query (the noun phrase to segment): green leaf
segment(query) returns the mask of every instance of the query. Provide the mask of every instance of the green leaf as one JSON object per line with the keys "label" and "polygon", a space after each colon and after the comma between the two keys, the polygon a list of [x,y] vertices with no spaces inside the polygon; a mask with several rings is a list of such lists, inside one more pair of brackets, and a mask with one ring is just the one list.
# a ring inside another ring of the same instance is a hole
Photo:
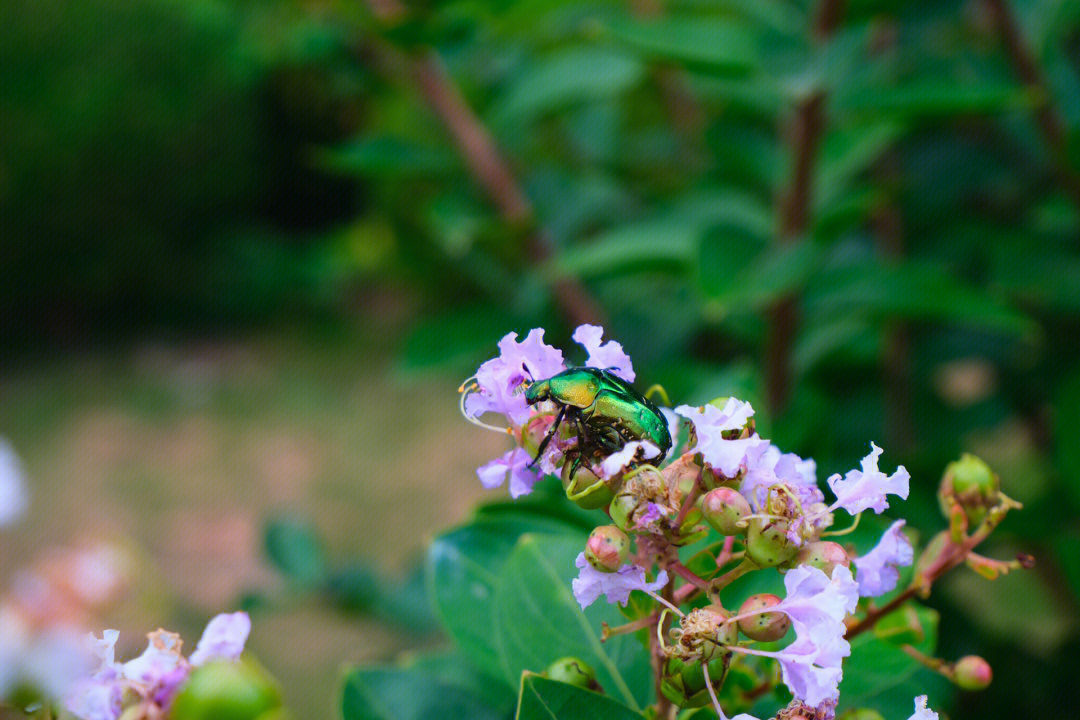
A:
{"label": "green leaf", "polygon": [[515,687],[517,677],[505,677],[495,634],[494,609],[497,582],[521,534],[525,532],[569,536],[576,544],[583,545],[584,532],[558,520],[537,516],[506,513],[485,517],[440,536],[433,542],[428,555],[428,582],[429,592],[446,629],[466,657],[488,675],[505,680],[509,688]]}
{"label": "green leaf", "polygon": [[343,720],[427,720],[434,717],[465,718],[472,720],[505,720],[506,714],[498,708],[490,707],[465,686],[416,669],[378,668],[363,668],[346,671],[340,705]]}
{"label": "green leaf", "polygon": [[507,329],[516,325],[514,319],[503,309],[489,305],[459,306],[447,312],[419,319],[408,334],[399,363],[399,370],[403,373],[415,373],[437,369],[448,371],[454,370],[467,374],[474,372],[481,362],[497,353],[497,342]]}
{"label": "green leaf", "polygon": [[344,174],[385,178],[445,173],[451,171],[460,165],[453,154],[446,149],[424,146],[404,139],[391,136],[375,136],[360,139],[334,148],[315,151],[312,156],[315,164],[327,171]]}
{"label": "green leaf", "polygon": [[711,73],[744,73],[756,67],[759,61],[756,34],[754,28],[744,23],[724,17],[707,18],[664,15],[648,22],[615,22],[607,27],[614,37],[653,59],[678,62],[691,68]]}
{"label": "green leaf", "polygon": [[1064,488],[1074,505],[1080,506],[1080,443],[1076,442],[1076,431],[1080,426],[1080,374],[1073,374],[1058,388],[1055,406],[1057,410],[1055,441],[1057,464],[1061,472]]}
{"label": "green leaf", "polygon": [[309,587],[321,583],[328,573],[328,562],[322,541],[314,527],[304,521],[285,519],[278,519],[269,522],[265,531],[264,544],[268,560],[290,581],[302,586]]}
{"label": "green leaf", "polygon": [[652,684],[648,654],[633,635],[621,635],[600,643],[601,622],[614,626],[624,622],[618,610],[601,598],[583,612],[572,594],[571,583],[578,573],[573,561],[583,547],[583,538],[525,535],[501,571],[495,594],[494,625],[503,677],[513,683],[525,671],[541,671],[556,659],[569,655],[579,658],[596,670],[598,681],[607,694],[638,710],[651,700]]}
{"label": "green leaf", "polygon": [[901,318],[953,322],[1014,335],[1031,337],[1038,331],[1032,320],[996,296],[972,286],[941,268],[930,264],[913,262],[891,263],[868,261],[828,269],[814,275],[813,290],[807,293],[806,310],[808,316],[839,316],[845,313],[854,313],[876,318]]}
{"label": "green leaf", "polygon": [[918,80],[895,87],[883,87],[878,79],[872,87],[852,83],[846,86],[832,104],[838,113],[849,112],[877,116],[887,114],[899,120],[925,117],[947,117],[964,114],[993,114],[1030,106],[1034,100],[1032,93],[1014,85],[986,81],[982,84],[971,82],[953,82],[941,76],[932,79]]}
{"label": "green leaf", "polygon": [[642,715],[628,707],[604,695],[529,673],[523,673],[521,683],[516,720],[641,720]]}
{"label": "green leaf", "polygon": [[527,70],[513,81],[504,93],[494,104],[489,114],[491,125],[508,133],[546,113],[558,110],[568,105],[616,96],[637,83],[642,76],[643,68],[639,61],[622,53],[595,47],[581,47],[562,50],[527,64]]}
{"label": "green leaf", "polygon": [[[851,656],[844,662],[844,675],[840,687],[841,702],[845,708],[858,707],[870,707],[888,715],[889,710],[911,702],[912,697],[926,692],[924,685],[927,680],[935,675],[897,647],[868,632],[853,639]],[[924,654],[933,655],[937,642],[938,613],[934,610],[912,603],[924,636],[921,642],[912,644]]]}

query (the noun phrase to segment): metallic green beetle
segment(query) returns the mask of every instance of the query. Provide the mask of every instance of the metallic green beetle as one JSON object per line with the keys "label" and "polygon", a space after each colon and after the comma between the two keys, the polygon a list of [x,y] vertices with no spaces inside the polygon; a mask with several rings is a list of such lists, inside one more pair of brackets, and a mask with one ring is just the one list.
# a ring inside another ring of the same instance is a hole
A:
{"label": "metallic green beetle", "polygon": [[614,452],[630,441],[647,441],[659,448],[661,454],[649,461],[656,465],[663,460],[672,443],[666,420],[659,408],[623,379],[607,371],[594,368],[581,367],[569,369],[547,379],[534,382],[525,391],[526,402],[531,405],[549,399],[559,406],[559,411],[551,428],[541,443],[533,463],[537,462],[564,420],[573,424],[577,430],[578,444],[570,475],[574,474],[586,455],[601,456]]}

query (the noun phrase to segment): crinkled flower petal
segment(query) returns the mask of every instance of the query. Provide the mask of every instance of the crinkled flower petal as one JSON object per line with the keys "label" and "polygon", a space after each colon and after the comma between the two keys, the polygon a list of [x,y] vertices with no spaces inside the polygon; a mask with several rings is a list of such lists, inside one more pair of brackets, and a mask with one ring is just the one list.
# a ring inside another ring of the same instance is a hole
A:
{"label": "crinkled flower petal", "polygon": [[883,450],[871,442],[871,453],[861,461],[861,470],[851,470],[842,478],[838,473],[828,478],[828,484],[837,498],[832,508],[842,508],[854,515],[869,508],[880,514],[888,507],[887,494],[896,494],[902,499],[908,498],[910,474],[902,465],[892,475],[887,476],[878,469],[878,459]]}
{"label": "crinkled flower petal", "polygon": [[632,441],[627,443],[618,451],[606,457],[602,462],[601,467],[602,475],[606,480],[620,473],[635,460],[639,450],[645,459],[650,459],[659,455],[660,451],[655,445],[647,441]]}
{"label": "crinkled flower petal", "polygon": [[662,569],[653,583],[647,583],[645,570],[637,565],[627,564],[614,573],[606,573],[597,570],[590,565],[582,551],[575,560],[575,564],[579,569],[579,576],[572,581],[573,594],[583,609],[591,605],[602,593],[610,604],[617,602],[625,606],[633,590],[651,591],[655,592],[665,586],[668,580],[666,572]]}
{"label": "crinkled flower petal", "polygon": [[729,477],[734,477],[746,462],[747,454],[752,448],[767,442],[755,434],[747,438],[730,440],[723,438],[722,433],[735,430],[741,430],[754,412],[750,404],[730,397],[722,410],[710,404],[701,409],[685,405],[676,407],[674,412],[689,419],[694,425],[698,442],[694,450],[701,453],[706,463]]}
{"label": "crinkled flower petal", "polygon": [[103,631],[102,638],[98,639],[93,633],[89,633],[87,637],[87,643],[92,654],[101,661],[101,667],[99,671],[113,668],[116,666],[115,657],[115,645],[119,636],[119,631],[114,629],[108,629]]}
{"label": "crinkled flower petal", "polygon": [[586,362],[587,367],[607,370],[629,382],[633,382],[636,376],[629,357],[624,351],[620,343],[612,340],[602,344],[603,330],[601,326],[583,324],[576,329],[572,337],[574,341],[582,345],[587,351],[589,356]]}
{"label": "crinkled flower petal", "polygon": [[739,490],[756,511],[760,511],[767,499],[769,488],[782,483],[793,489],[805,508],[824,499],[823,495],[816,485],[816,465],[813,460],[805,460],[793,453],[782,453],[774,444],[764,441],[759,444],[753,445],[747,450],[745,463],[746,472]]}
{"label": "crinkled flower petal", "polygon": [[927,701],[928,699],[926,695],[916,696],[914,701],[915,711],[907,720],[938,720],[938,714],[927,707]]}
{"label": "crinkled flower petal", "polygon": [[662,518],[672,515],[675,511],[668,507],[649,501],[646,505],[646,510],[637,517],[635,521],[635,528],[641,530],[650,530],[655,532],[659,532],[659,528],[657,524]]}
{"label": "crinkled flower petal", "polygon": [[139,657],[122,664],[122,676],[131,681],[145,686],[149,688],[157,686],[166,676],[177,668],[181,659],[179,651],[179,635],[160,630],[150,634],[150,641],[146,650]]}
{"label": "crinkled flower petal", "polygon": [[839,684],[842,678],[842,669],[838,667],[821,667],[815,664],[812,656],[791,655],[783,651],[776,655],[781,665],[782,678],[795,697],[810,705],[817,705],[828,700],[835,700],[839,694]]}
{"label": "crinkled flower petal", "polygon": [[110,680],[85,679],[79,682],[64,699],[64,704],[68,711],[82,720],[117,720],[120,716],[122,709],[122,689],[120,683]]}
{"label": "crinkled flower petal", "polygon": [[12,524],[24,513],[28,504],[28,495],[20,461],[14,450],[6,439],[0,438],[0,527]]}
{"label": "crinkled flower petal", "polygon": [[681,454],[679,451],[679,434],[681,421],[678,415],[672,410],[666,407],[660,407],[659,409],[666,421],[670,437],[672,442],[672,446],[669,451],[670,457],[676,457]]}
{"label": "crinkled flower petal", "polygon": [[537,472],[528,467],[531,459],[527,452],[520,447],[516,447],[503,455],[489,462],[477,469],[477,474],[483,486],[489,490],[501,486],[509,475],[509,489],[511,497],[516,498],[530,493],[538,478]]}
{"label": "crinkled flower petal", "polygon": [[197,667],[211,660],[238,660],[242,652],[251,628],[251,622],[247,612],[220,613],[209,622],[189,660],[190,664]]}
{"label": "crinkled flower petal", "polygon": [[487,412],[493,412],[505,415],[513,425],[523,425],[530,417],[530,411],[520,387],[527,381],[545,379],[561,372],[565,367],[561,351],[543,342],[544,330],[538,328],[530,331],[526,338],[519,343],[515,332],[509,333],[499,341],[500,356],[482,364],[476,374],[477,391],[470,394],[465,400],[465,412],[474,419]]}
{"label": "crinkled flower petal", "polygon": [[853,560],[857,570],[856,577],[859,588],[859,594],[864,597],[878,597],[893,590],[899,578],[898,568],[909,566],[913,563],[913,548],[903,531],[906,521],[898,520],[885,531],[878,543],[870,552]]}

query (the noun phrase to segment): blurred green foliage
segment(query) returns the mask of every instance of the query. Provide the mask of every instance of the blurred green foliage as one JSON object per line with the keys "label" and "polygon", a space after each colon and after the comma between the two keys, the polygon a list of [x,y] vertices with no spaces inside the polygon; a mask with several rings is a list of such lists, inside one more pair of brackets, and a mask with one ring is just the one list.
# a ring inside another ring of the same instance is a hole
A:
{"label": "blurred green foliage", "polygon": [[[1001,673],[988,692],[958,696],[957,716],[1053,715],[1071,684],[1069,660],[1079,651],[1080,525],[1080,355],[1080,7],[1066,0],[900,2],[772,0],[571,1],[428,0],[380,17],[361,1],[7,0],[0,9],[0,236],[5,258],[0,295],[0,330],[61,340],[153,325],[196,327],[224,320],[249,322],[375,312],[371,289],[402,291],[415,322],[401,355],[402,370],[471,372],[504,332],[545,326],[552,341],[566,340],[579,311],[559,290],[570,284],[584,291],[634,359],[644,382],[662,382],[677,403],[736,393],[759,406],[762,431],[782,447],[817,459],[821,476],[852,467],[873,438],[913,472],[913,493],[903,512],[924,533],[938,526],[934,493],[940,470],[964,449],[981,454],[1001,473],[1004,490],[1027,505],[1005,523],[993,555],[1027,550],[1039,558],[1037,570],[984,589],[956,580],[935,594],[942,655],[984,654]],[[431,92],[431,84],[465,100],[464,125],[490,135],[528,207],[515,215],[477,180],[475,151],[463,152]]]}

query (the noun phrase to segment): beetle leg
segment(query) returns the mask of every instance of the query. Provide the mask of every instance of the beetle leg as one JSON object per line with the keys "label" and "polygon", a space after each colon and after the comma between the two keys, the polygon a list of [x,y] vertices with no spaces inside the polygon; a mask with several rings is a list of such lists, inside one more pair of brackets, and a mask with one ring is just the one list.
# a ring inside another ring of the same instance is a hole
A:
{"label": "beetle leg", "polygon": [[538,448],[537,453],[533,460],[529,464],[530,469],[535,466],[544,452],[557,431],[563,419],[567,409],[567,406],[561,406],[559,411],[552,426],[541,442]]}

